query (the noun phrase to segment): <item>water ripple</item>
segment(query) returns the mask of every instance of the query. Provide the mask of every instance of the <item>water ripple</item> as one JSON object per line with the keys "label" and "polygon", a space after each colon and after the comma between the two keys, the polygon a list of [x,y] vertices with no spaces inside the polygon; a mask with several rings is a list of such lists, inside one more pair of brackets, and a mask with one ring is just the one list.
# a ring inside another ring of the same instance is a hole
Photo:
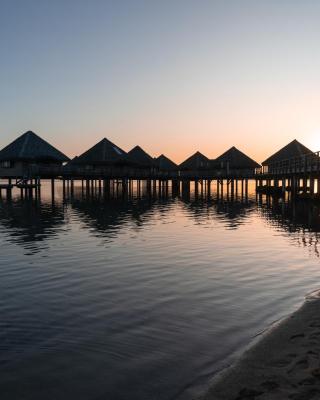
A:
{"label": "water ripple", "polygon": [[304,294],[316,289],[320,275],[318,246],[320,231],[319,209],[315,205],[289,204],[265,199],[257,203],[254,196],[233,202],[219,202],[213,197],[209,199],[145,197],[104,201],[98,196],[90,199],[82,198],[81,193],[65,202],[57,188],[57,201],[53,204],[44,192],[41,203],[24,202],[15,196],[11,202],[2,202],[0,208],[0,371],[1,399],[115,399],[189,399],[204,387],[212,374],[227,364],[266,326],[294,309],[302,301]]}

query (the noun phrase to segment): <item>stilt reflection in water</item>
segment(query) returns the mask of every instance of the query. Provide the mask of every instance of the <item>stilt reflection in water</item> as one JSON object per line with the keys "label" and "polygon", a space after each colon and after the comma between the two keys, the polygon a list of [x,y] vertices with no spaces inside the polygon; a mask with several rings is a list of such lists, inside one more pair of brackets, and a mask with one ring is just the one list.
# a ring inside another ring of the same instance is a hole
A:
{"label": "stilt reflection in water", "polygon": [[160,400],[194,398],[205,386],[214,373],[230,362],[250,342],[251,338],[273,321],[294,309],[306,293],[316,288],[320,275],[318,260],[319,211],[316,202],[293,202],[288,198],[256,195],[254,182],[249,182],[248,195],[241,196],[242,181],[233,185],[224,181],[224,186],[206,182],[189,185],[142,181],[128,183],[124,194],[122,182],[56,182],[52,192],[52,181],[42,181],[41,196],[21,197],[20,191],[14,188],[9,199],[4,192],[0,202],[0,297],[1,327],[0,382],[3,399],[25,398],[34,400],[45,399],[62,398],[68,392],[71,399],[117,398],[150,399],[156,394]]}

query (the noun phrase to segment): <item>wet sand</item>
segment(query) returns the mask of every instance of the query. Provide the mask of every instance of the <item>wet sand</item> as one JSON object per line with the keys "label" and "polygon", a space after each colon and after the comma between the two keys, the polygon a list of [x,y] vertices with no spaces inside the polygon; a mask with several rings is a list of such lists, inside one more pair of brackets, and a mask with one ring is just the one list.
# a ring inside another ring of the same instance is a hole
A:
{"label": "wet sand", "polygon": [[226,370],[213,380],[209,390],[202,398],[202,400],[283,400],[287,399],[298,400],[320,399],[320,291],[307,297],[301,308],[272,328],[231,367]]}

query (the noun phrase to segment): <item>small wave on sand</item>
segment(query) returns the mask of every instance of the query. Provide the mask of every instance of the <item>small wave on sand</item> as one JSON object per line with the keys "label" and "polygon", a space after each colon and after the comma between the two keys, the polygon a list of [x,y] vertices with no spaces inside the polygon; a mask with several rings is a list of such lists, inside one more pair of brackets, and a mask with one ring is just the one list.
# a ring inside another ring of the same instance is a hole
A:
{"label": "small wave on sand", "polygon": [[301,308],[288,317],[273,326],[268,332],[263,334],[261,339],[253,346],[232,366],[221,373],[213,381],[208,391],[201,399],[206,400],[299,400],[320,399],[320,291],[316,291],[306,295],[306,300]]}

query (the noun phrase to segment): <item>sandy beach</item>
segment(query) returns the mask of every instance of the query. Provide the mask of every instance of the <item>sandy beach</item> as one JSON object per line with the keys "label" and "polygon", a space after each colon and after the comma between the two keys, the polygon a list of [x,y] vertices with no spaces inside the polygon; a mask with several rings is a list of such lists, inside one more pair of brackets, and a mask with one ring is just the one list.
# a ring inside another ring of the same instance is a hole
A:
{"label": "sandy beach", "polygon": [[202,400],[282,400],[286,399],[299,400],[320,399],[320,293],[318,292],[307,297],[302,307],[268,331],[254,346],[247,350],[243,356],[234,365],[227,369],[214,379],[207,393],[203,396]]}

